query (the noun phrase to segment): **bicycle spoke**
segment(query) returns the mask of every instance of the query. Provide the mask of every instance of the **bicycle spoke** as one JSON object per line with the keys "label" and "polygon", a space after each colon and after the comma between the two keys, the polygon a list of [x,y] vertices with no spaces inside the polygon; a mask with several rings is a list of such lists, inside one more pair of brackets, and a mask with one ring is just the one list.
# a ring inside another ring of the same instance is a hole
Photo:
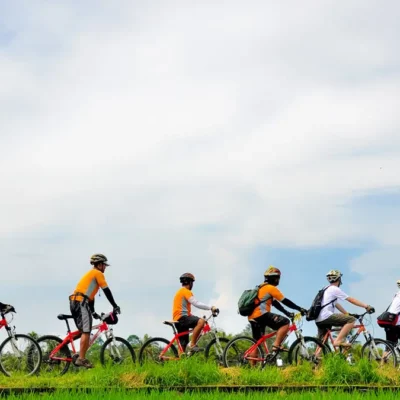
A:
{"label": "bicycle spoke", "polygon": [[245,354],[250,348],[252,346],[256,343],[255,340],[249,337],[239,337],[233,339],[226,345],[224,353],[224,365],[227,367],[244,367],[257,366],[261,367],[263,363],[263,352],[260,347],[256,347],[253,354]]}

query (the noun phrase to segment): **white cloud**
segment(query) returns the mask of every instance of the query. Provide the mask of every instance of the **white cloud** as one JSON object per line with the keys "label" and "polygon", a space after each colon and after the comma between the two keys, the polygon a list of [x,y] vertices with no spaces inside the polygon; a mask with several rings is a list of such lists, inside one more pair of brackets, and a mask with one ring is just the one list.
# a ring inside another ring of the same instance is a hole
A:
{"label": "white cloud", "polygon": [[[367,6],[357,1],[342,5],[309,1],[300,8],[261,2],[245,7],[239,2],[191,6],[178,2],[152,8],[141,3],[121,2],[118,9],[104,2],[93,8],[26,4],[26,14],[19,14],[15,5],[8,10],[5,28],[16,36],[0,50],[1,187],[0,205],[2,253],[13,270],[2,281],[10,286],[26,281],[28,285],[73,286],[87,267],[87,259],[95,250],[105,252],[115,263],[108,273],[116,298],[124,298],[124,312],[136,333],[158,333],[157,320],[170,317],[170,301],[179,273],[188,269],[199,275],[199,299],[222,305],[221,325],[231,332],[244,321],[235,315],[236,297],[250,281],[245,254],[257,245],[282,246],[345,246],[372,241],[376,247],[393,246],[393,239],[372,216],[356,217],[352,199],[372,191],[380,193],[399,186],[399,88],[396,13],[374,1]],[[26,266],[33,259],[35,269]]]}

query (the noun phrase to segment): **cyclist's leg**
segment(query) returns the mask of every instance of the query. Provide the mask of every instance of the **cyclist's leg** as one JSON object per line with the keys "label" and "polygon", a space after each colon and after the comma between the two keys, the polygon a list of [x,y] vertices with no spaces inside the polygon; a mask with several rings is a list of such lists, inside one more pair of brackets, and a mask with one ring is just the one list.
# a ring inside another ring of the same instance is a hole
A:
{"label": "cyclist's leg", "polygon": [[76,361],[76,366],[84,366],[88,368],[94,367],[91,363],[86,360],[86,353],[89,347],[91,328],[92,330],[92,316],[89,307],[88,303],[86,301],[80,302],[73,300],[70,303],[70,309],[76,325],[78,329],[82,333],[80,341],[80,346],[79,357]]}
{"label": "cyclist's leg", "polygon": [[335,313],[328,317],[329,322],[335,327],[342,327],[339,333],[334,341],[334,346],[338,346],[343,345],[345,340],[347,336],[354,327],[356,321],[355,317],[348,315]]}
{"label": "cyclist's leg", "polygon": [[[179,323],[178,328],[180,332],[193,328],[192,336],[190,342],[189,347],[194,348],[197,342],[198,338],[205,323],[204,319],[192,315],[190,316],[185,316],[179,319]],[[188,337],[186,337],[186,342],[184,347],[181,339],[181,345],[185,348],[188,341]],[[185,338],[184,341],[185,343]]]}
{"label": "cyclist's leg", "polygon": [[264,320],[266,325],[277,332],[275,338],[273,345],[273,350],[279,349],[283,341],[287,335],[289,330],[290,323],[289,319],[281,315],[268,312],[264,314]]}
{"label": "cyclist's leg", "polygon": [[[324,323],[326,322],[324,321],[323,321],[316,323],[316,324],[318,331],[317,336],[319,340],[323,343],[326,335],[328,332],[328,331],[332,329],[332,325]],[[320,347],[318,347],[315,352],[315,356],[318,357],[320,354],[322,350],[322,348]]]}
{"label": "cyclist's leg", "polygon": [[[384,328],[386,335],[386,341],[393,345],[393,346],[396,350],[397,345],[400,335],[400,326],[388,326]],[[387,348],[386,350],[383,354],[382,358],[383,360],[386,358],[389,353]]]}
{"label": "cyclist's leg", "polygon": [[[251,328],[252,332],[252,336],[257,342],[264,334],[266,325],[263,323],[262,316],[255,319],[249,321]],[[253,358],[253,360],[250,360],[250,365],[255,366],[257,362],[255,359],[258,357],[258,350],[256,346],[255,348],[250,354],[249,352],[249,356]]]}

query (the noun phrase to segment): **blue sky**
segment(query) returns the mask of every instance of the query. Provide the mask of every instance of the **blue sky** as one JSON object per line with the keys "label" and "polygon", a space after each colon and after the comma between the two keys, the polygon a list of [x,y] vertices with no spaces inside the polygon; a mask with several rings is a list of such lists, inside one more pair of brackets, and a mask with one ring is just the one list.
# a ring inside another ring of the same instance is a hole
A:
{"label": "blue sky", "polygon": [[[220,327],[230,332],[240,331],[247,322],[236,313],[237,300],[243,290],[258,283],[268,265],[274,264],[284,272],[281,287],[287,296],[305,307],[323,284],[326,271],[334,267],[344,271],[346,292],[383,310],[396,290],[395,280],[399,279],[400,127],[399,105],[400,71],[398,3],[354,0],[345,3],[311,0],[300,7],[268,1],[256,1],[250,6],[239,1],[192,5],[184,1],[160,2],[120,1],[118,7],[107,1],[82,4],[38,2],[9,3],[0,14],[0,207],[0,248],[2,255],[2,301],[14,304],[18,311],[17,330],[44,333],[64,333],[64,327],[55,318],[58,313],[68,312],[68,296],[89,266],[90,254],[104,252],[113,264],[105,275],[123,312],[117,329],[120,335],[151,333],[162,337],[171,333],[160,321],[170,318],[172,298],[182,271],[196,274],[195,294],[200,300],[221,307]],[[109,307],[103,295],[97,301],[99,310],[106,311]],[[315,325],[307,324],[306,331],[312,333]]]}

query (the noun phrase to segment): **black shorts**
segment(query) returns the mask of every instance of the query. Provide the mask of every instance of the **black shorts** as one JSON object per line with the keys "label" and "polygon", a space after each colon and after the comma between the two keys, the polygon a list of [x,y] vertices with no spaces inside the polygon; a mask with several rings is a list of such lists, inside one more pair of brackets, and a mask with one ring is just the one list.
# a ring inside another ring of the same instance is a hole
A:
{"label": "black shorts", "polygon": [[386,333],[386,340],[390,342],[395,346],[397,345],[400,335],[400,326],[388,326],[384,328]]}
{"label": "black shorts", "polygon": [[86,301],[81,302],[73,300],[74,301],[70,301],[70,310],[73,317],[76,325],[79,331],[83,333],[90,333],[92,329],[92,323],[93,319],[91,311],[88,302]]}
{"label": "black shorts", "polygon": [[251,326],[253,339],[257,340],[260,339],[264,334],[266,326],[274,330],[277,330],[282,327],[290,324],[289,319],[281,315],[275,314],[270,312],[266,312],[266,313],[257,318],[254,319],[254,321],[249,321]]}
{"label": "black shorts", "polygon": [[[184,316],[179,319],[179,324],[177,324],[177,330],[180,334],[180,332],[184,332],[195,327],[200,319],[199,317],[191,315],[192,316]],[[189,343],[189,334],[185,335],[180,336],[180,341],[183,348],[185,349],[187,344]]]}

